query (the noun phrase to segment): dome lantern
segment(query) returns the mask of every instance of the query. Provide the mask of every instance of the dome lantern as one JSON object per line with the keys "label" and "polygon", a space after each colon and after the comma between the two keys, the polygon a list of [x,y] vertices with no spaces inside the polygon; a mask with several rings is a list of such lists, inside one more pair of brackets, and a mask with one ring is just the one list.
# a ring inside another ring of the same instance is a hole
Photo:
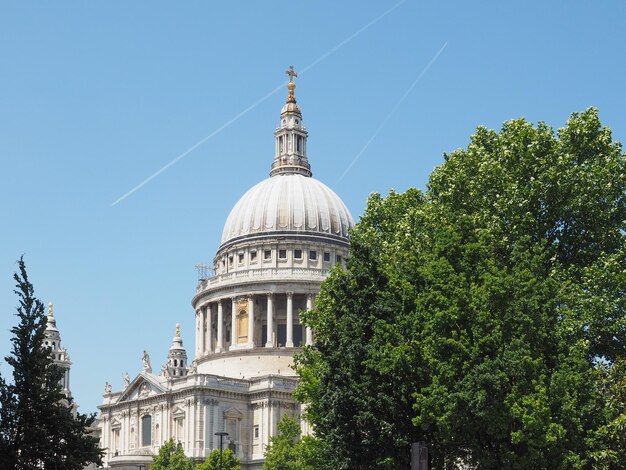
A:
{"label": "dome lantern", "polygon": [[296,83],[292,80],[299,75],[294,70],[292,65],[285,73],[289,76],[288,89],[288,94],[286,102],[281,111],[281,120],[280,125],[275,132],[276,144],[274,161],[271,169],[270,176],[274,176],[286,174],[301,174],[308,177],[312,176],[312,174],[306,153],[306,146],[308,133],[302,124],[302,114],[296,100],[295,93]]}

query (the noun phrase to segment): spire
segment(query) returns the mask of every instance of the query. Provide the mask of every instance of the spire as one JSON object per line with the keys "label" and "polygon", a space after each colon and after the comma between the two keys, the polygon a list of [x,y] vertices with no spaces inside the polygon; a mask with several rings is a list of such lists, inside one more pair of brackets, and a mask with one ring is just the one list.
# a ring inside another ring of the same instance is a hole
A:
{"label": "spire", "polygon": [[296,100],[295,93],[296,84],[293,79],[299,75],[294,70],[293,66],[284,72],[289,76],[287,99],[281,110],[281,125],[275,130],[276,145],[274,161],[270,172],[270,176],[274,176],[286,174],[300,174],[309,177],[313,175],[306,154],[306,145],[308,133],[302,123],[302,115]]}

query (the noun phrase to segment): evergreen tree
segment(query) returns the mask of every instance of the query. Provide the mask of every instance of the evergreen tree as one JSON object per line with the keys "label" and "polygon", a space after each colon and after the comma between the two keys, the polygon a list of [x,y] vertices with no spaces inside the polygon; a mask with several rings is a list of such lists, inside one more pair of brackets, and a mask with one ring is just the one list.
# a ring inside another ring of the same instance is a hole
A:
{"label": "evergreen tree", "polygon": [[316,348],[305,348],[295,363],[301,379],[296,397],[307,404],[307,416],[336,469],[408,468],[411,442],[427,441],[434,469],[455,468],[459,461],[484,469],[541,469],[626,468],[624,456],[626,325],[626,158],[619,143],[612,141],[610,130],[600,124],[596,109],[573,115],[557,133],[543,123],[535,126],[522,119],[505,123],[500,132],[479,128],[466,149],[455,151],[432,173],[426,193],[415,190],[370,198],[365,214],[352,232],[346,270],[335,269],[322,287],[315,310],[304,315],[304,320],[316,333]]}
{"label": "evergreen tree", "polygon": [[12,351],[4,360],[13,368],[13,383],[8,383],[0,377],[0,460],[2,468],[21,470],[49,470],[53,469],[78,470],[90,463],[101,464],[101,451],[98,446],[98,439],[86,434],[86,429],[95,421],[95,415],[88,416],[72,412],[72,400],[64,395],[60,383],[63,373],[62,369],[55,365],[44,342],[47,318],[44,313],[44,306],[34,295],[34,289],[28,278],[23,258],[18,261],[19,272],[14,275],[19,303],[17,309],[18,325],[12,328]]}

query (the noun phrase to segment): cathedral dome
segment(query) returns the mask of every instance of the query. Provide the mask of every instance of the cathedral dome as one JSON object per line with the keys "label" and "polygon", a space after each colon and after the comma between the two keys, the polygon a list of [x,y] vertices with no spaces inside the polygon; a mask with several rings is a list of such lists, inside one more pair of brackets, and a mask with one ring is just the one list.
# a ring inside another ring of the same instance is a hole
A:
{"label": "cathedral dome", "polygon": [[307,139],[308,133],[302,123],[302,115],[296,101],[295,92],[296,85],[293,79],[298,74],[291,68],[285,72],[290,76],[287,100],[281,111],[281,123],[275,134],[276,141],[275,156],[271,168],[270,177],[251,188],[235,205],[227,219],[222,234],[220,251],[231,244],[242,240],[249,241],[255,238],[274,237],[278,238],[304,235],[334,240],[347,245],[348,231],[355,224],[345,205],[336,193],[319,181],[313,178],[307,155]]}
{"label": "cathedral dome", "polygon": [[254,186],[236,203],[225,224],[221,240],[222,246],[241,237],[249,237],[257,235],[272,234],[278,235],[285,232],[338,237],[347,240],[349,229],[355,224],[346,206],[336,193],[319,181],[311,177],[295,173],[287,173],[273,176]]}

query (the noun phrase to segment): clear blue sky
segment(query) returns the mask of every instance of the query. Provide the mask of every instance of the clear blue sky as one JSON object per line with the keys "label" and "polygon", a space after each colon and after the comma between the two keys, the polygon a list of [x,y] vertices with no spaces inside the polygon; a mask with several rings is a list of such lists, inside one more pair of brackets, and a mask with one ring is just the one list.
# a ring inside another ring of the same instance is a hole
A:
{"label": "clear blue sky", "polygon": [[[275,130],[286,89],[269,97],[120,203],[112,203],[196,143],[285,82],[284,70],[291,64],[304,72],[297,80],[297,96],[309,134],[309,157],[315,176],[336,190],[357,220],[370,193],[424,186],[432,169],[443,161],[442,154],[466,145],[477,124],[498,129],[503,121],[520,117],[561,127],[571,113],[595,105],[617,140],[626,141],[625,2],[422,2],[407,0],[374,23],[395,2],[319,1],[311,2],[224,2],[96,1],[34,2],[0,1],[0,355],[7,355],[16,297],[12,294],[15,260],[23,253],[38,296],[45,302],[53,301],[63,341],[73,359],[72,388],[82,411],[96,411],[106,380],[119,390],[126,370],[133,378],[141,369],[141,353],[146,348],[157,371],[165,358],[178,321],[190,356],[194,350],[194,312],[189,304],[196,285],[195,263],[210,263],[219,243],[223,224],[232,206],[249,187],[267,176],[273,156]],[[400,104],[396,104],[445,43],[446,48]],[[359,154],[359,158],[341,181],[337,181]],[[0,371],[10,372],[2,361]]]}

